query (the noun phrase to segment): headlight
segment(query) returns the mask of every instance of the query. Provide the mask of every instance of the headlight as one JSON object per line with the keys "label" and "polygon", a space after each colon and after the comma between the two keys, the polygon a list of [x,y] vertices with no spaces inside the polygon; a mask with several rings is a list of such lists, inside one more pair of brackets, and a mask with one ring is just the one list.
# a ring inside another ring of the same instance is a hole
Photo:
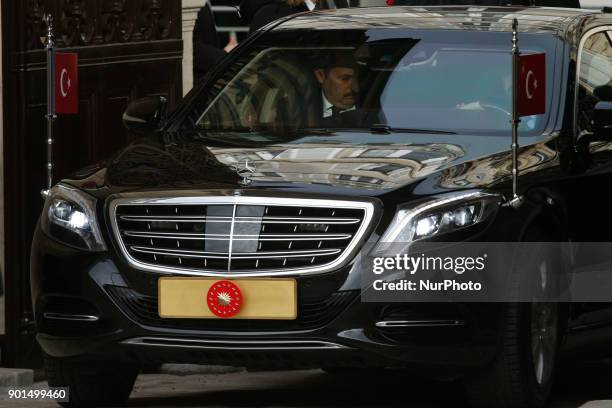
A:
{"label": "headlight", "polygon": [[488,219],[497,211],[500,201],[500,196],[482,191],[477,190],[466,191],[466,192],[443,194],[419,204],[415,205],[406,204],[400,207],[390,225],[379,241],[374,252],[382,252],[393,243],[407,243],[436,237],[476,225]]}
{"label": "headlight", "polygon": [[96,217],[96,199],[70,186],[59,184],[52,188],[46,200],[41,219],[41,226],[44,233],[61,242],[71,246],[92,251],[105,251],[107,248],[104,242]]}

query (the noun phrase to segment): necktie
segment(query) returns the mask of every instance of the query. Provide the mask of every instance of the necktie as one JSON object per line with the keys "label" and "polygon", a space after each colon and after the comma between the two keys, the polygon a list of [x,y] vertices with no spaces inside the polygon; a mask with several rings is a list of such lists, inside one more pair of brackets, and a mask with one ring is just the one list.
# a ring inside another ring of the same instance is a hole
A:
{"label": "necktie", "polygon": [[331,117],[334,125],[336,126],[340,126],[342,122],[342,120],[341,109],[338,108],[334,106],[332,108],[332,113]]}

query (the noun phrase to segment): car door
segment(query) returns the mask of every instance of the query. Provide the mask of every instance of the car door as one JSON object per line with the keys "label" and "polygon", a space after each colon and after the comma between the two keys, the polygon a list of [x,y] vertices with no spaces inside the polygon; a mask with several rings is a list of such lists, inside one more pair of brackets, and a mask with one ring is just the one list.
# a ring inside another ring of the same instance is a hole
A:
{"label": "car door", "polygon": [[[609,193],[612,182],[612,142],[598,141],[589,143],[582,153],[587,167],[584,176],[574,181],[568,190],[573,209],[572,216],[574,239],[577,243],[576,268],[594,270],[609,270],[612,277],[612,260],[605,252],[591,244],[580,244],[580,242],[612,242],[612,218],[608,215],[610,210]],[[612,101],[612,26],[602,26],[587,32],[581,39],[577,62],[578,66],[575,105],[575,118],[574,131],[577,140],[592,132],[593,109],[596,103],[603,100]],[[592,303],[575,304],[572,327],[605,326],[612,324],[612,303]]]}

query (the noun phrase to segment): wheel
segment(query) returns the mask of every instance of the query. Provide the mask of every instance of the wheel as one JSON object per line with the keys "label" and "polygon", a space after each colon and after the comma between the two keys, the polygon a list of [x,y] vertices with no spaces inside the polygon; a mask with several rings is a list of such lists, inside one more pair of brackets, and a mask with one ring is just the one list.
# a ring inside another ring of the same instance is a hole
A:
{"label": "wheel", "polygon": [[139,371],[138,367],[108,362],[76,361],[45,356],[45,365],[49,387],[68,387],[69,402],[59,402],[59,404],[67,408],[113,406],[120,405],[128,399]]}
{"label": "wheel", "polygon": [[[552,299],[551,303],[545,301],[505,304],[501,325],[501,349],[493,363],[481,372],[466,378],[465,382],[468,398],[474,407],[519,408],[539,408],[544,407],[551,393],[560,340],[561,316],[558,303],[553,300],[559,288],[560,268],[554,257],[538,261],[537,266],[531,268],[535,273],[529,274],[534,279],[528,285],[537,285],[536,299]],[[527,257],[523,259],[538,259]]]}
{"label": "wheel", "polygon": [[552,386],[558,346],[558,322],[557,305],[548,303],[536,304],[511,304],[506,307],[502,350],[492,365],[482,372],[466,379],[467,396],[474,407],[518,408],[541,408],[546,404]]}

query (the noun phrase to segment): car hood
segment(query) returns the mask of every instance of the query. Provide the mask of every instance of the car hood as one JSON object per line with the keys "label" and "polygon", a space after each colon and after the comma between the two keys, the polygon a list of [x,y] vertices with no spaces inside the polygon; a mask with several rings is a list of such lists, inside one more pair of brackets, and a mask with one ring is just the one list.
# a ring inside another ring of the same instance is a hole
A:
{"label": "car hood", "polygon": [[[286,143],[264,144],[246,147],[161,134],[138,140],[125,148],[110,160],[81,170],[63,181],[87,191],[100,198],[119,192],[179,189],[255,189],[289,190],[295,192],[372,196],[378,196],[410,186],[413,193],[426,194],[466,188],[488,187],[508,179],[511,174],[510,136],[471,135],[407,134],[380,135],[338,132],[327,136],[309,135]],[[520,170],[524,172],[551,166],[558,161],[557,152],[549,146],[552,137],[525,137],[520,148]]]}

